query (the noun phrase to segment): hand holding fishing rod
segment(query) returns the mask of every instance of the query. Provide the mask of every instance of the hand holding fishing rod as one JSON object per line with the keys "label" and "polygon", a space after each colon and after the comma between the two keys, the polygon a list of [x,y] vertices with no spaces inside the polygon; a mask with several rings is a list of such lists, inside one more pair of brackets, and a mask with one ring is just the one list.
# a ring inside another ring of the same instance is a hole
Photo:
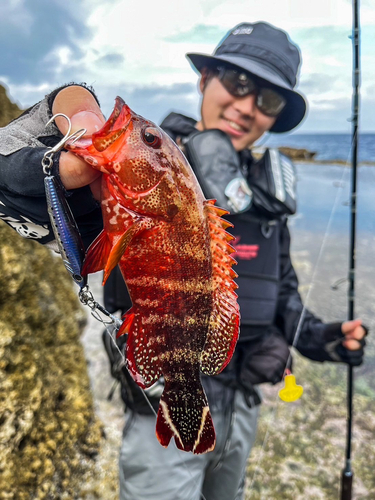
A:
{"label": "hand holding fishing rod", "polygon": [[[356,253],[355,248],[356,244],[357,178],[358,140],[359,106],[360,74],[360,38],[359,3],[357,0],[353,0],[352,4],[353,10],[353,25],[352,34],[353,70],[352,123],[352,164],[351,201],[350,206],[351,210],[350,223],[350,243],[349,266],[348,314],[348,320],[354,319],[355,303],[355,259]],[[352,489],[353,473],[351,465],[352,429],[354,376],[353,367],[349,365],[348,370],[347,395],[347,428],[346,459],[345,466],[342,472],[341,481],[341,500],[351,500],[352,496]]]}

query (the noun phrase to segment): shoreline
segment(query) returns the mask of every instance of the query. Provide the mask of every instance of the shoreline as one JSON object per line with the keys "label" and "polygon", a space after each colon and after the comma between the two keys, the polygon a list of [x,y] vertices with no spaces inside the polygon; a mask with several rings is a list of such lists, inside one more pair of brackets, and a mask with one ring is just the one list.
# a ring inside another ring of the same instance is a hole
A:
{"label": "shoreline", "polygon": [[[302,148],[295,148],[283,146],[279,146],[271,149],[277,149],[283,155],[287,157],[292,161],[296,163],[300,163],[317,164],[326,165],[351,166],[351,158],[349,161],[337,158],[335,159],[322,159],[316,158],[317,152],[312,151]],[[267,148],[265,147],[253,147],[255,148],[250,148],[253,155],[256,159],[260,158],[264,153]],[[358,161],[356,166],[375,166],[375,158],[374,161]]]}
{"label": "shoreline", "polygon": [[[322,165],[339,166],[351,168],[351,162],[346,161],[337,159],[338,160],[325,160],[303,159],[296,159],[298,158],[293,159],[291,158],[292,161],[299,164],[315,164]],[[362,161],[357,163],[358,168],[359,167],[363,166],[370,167],[374,167],[375,165],[375,160],[374,162],[366,161]]]}

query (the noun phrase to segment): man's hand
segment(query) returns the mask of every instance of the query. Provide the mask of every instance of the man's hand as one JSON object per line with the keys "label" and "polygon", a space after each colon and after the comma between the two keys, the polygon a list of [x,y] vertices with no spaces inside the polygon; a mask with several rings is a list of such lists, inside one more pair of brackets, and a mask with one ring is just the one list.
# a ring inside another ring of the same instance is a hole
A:
{"label": "man's hand", "polygon": [[324,348],[329,355],[332,361],[344,362],[353,366],[358,366],[362,364],[364,355],[364,348],[366,344],[365,337],[368,333],[367,329],[362,324],[362,320],[356,319],[356,320],[348,321],[341,323],[341,334],[333,328],[330,333],[330,340],[326,343]]}
{"label": "man's hand", "polygon": [[[105,119],[94,97],[88,90],[83,87],[77,86],[71,86],[65,88],[58,93],[53,103],[52,112],[54,115],[58,113],[63,113],[71,119],[72,127],[72,132],[83,128],[87,129],[86,136],[98,131],[105,124]],[[59,168],[60,178],[65,188],[68,190],[90,185],[91,190],[95,199],[100,200],[100,180],[101,174],[98,170],[94,169],[82,159],[69,152],[62,152],[60,157]],[[62,117],[56,117],[56,124],[60,131],[65,135],[68,130],[68,122]]]}
{"label": "man's hand", "polygon": [[345,336],[345,341],[344,339],[342,343],[345,348],[352,351],[360,349],[364,345],[360,342],[367,334],[367,330],[364,329],[362,325],[362,320],[356,319],[357,320],[348,321],[344,322],[341,327],[342,332]]}

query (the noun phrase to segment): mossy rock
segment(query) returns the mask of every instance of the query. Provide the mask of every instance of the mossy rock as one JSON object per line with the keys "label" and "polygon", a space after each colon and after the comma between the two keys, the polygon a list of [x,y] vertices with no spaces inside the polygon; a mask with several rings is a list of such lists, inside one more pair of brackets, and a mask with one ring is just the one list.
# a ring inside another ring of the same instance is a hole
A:
{"label": "mossy rock", "polygon": [[96,474],[96,457],[100,451],[103,438],[102,424],[95,416],[86,363],[80,337],[87,316],[77,298],[77,290],[59,258],[34,241],[25,240],[1,222],[0,227],[0,476],[0,499],[57,499],[100,498],[95,495],[95,488],[87,487],[87,479]]}
{"label": "mossy rock", "polygon": [[0,127],[4,127],[6,125],[12,120],[18,117],[22,112],[22,111],[17,104],[11,101],[7,94],[6,88],[0,85]]}

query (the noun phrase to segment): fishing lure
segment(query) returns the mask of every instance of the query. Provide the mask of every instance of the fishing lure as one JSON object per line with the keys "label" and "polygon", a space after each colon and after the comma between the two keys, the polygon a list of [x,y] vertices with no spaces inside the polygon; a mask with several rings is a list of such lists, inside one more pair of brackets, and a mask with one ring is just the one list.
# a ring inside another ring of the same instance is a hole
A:
{"label": "fishing lure", "polygon": [[[121,326],[123,322],[111,314],[95,300],[91,292],[87,283],[87,276],[82,274],[82,269],[85,255],[85,251],[79,229],[69,206],[66,200],[63,190],[59,181],[52,173],[53,155],[64,147],[68,140],[72,144],[86,133],[86,129],[81,129],[71,134],[71,123],[69,118],[61,112],[52,117],[46,125],[47,127],[58,116],[63,116],[68,122],[68,132],[60,142],[46,152],[42,160],[43,171],[46,176],[44,180],[47,204],[47,208],[56,242],[57,246],[65,267],[76,284],[80,287],[79,296],[80,301],[92,310],[92,314],[95,318],[106,326],[110,324],[114,324],[117,331]],[[109,321],[104,321],[100,316],[97,311],[99,311],[109,318]]]}
{"label": "fishing lure", "polygon": [[55,176],[47,175],[44,180],[48,211],[52,227],[59,250],[64,264],[74,281],[81,289],[87,285],[87,277],[82,276],[81,271],[85,253],[81,237],[77,226],[61,187]]}
{"label": "fishing lure", "polygon": [[65,137],[57,144],[45,153],[42,161],[43,171],[46,175],[44,181],[48,212],[58,248],[64,264],[67,270],[76,284],[82,289],[87,283],[87,278],[82,276],[81,271],[85,253],[84,247],[78,227],[64,195],[63,190],[57,178],[51,174],[52,161],[53,155],[61,149],[62,149],[67,141],[73,139],[73,143],[85,134],[86,130],[82,129],[70,135],[71,129],[71,122],[67,116],[60,113],[51,118],[46,126],[50,124],[57,116],[64,116],[68,121],[68,131]]}

